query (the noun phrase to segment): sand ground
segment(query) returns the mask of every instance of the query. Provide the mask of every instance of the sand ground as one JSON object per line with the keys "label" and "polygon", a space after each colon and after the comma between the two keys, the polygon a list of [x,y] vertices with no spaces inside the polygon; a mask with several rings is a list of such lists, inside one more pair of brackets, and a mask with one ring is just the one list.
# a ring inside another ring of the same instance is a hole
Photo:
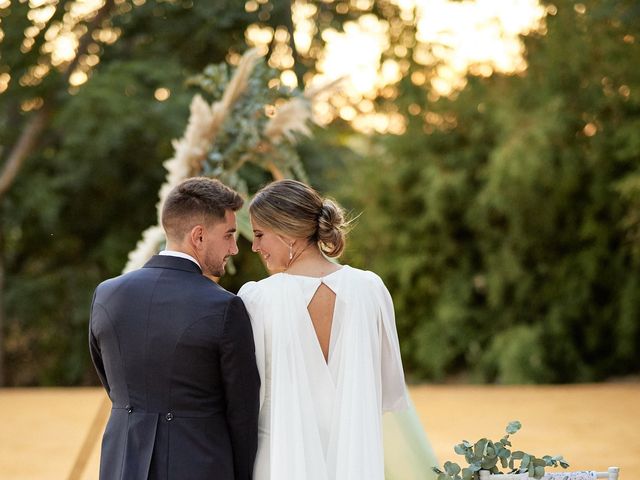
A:
{"label": "sand ground", "polygon": [[[605,469],[609,466],[621,466],[621,480],[632,479],[640,472],[640,383],[557,386],[505,386],[427,385],[411,387],[411,395],[425,430],[440,462],[457,459],[452,447],[463,439],[474,441],[481,437],[500,439],[509,420],[520,420],[524,426],[512,439],[514,447],[541,456],[545,454],[562,454],[575,469]],[[99,441],[108,410],[103,390],[95,388],[0,389],[0,480],[98,480]]]}

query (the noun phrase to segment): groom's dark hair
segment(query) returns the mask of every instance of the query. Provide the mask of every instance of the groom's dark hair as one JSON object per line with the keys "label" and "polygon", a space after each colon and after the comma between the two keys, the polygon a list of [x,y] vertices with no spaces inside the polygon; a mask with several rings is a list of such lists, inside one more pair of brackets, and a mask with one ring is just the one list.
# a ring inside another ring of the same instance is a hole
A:
{"label": "groom's dark hair", "polygon": [[193,177],[184,181],[171,190],[165,201],[162,212],[162,225],[168,237],[174,239],[181,239],[197,224],[209,225],[224,219],[227,210],[236,211],[242,207],[244,201],[238,193],[218,180],[205,177]]}

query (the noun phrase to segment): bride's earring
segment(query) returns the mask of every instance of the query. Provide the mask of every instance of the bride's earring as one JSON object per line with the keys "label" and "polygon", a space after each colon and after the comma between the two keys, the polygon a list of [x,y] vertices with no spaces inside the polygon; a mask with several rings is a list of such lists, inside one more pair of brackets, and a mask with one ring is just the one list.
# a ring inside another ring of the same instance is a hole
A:
{"label": "bride's earring", "polygon": [[289,260],[290,262],[293,258],[293,243],[291,244],[289,244]]}

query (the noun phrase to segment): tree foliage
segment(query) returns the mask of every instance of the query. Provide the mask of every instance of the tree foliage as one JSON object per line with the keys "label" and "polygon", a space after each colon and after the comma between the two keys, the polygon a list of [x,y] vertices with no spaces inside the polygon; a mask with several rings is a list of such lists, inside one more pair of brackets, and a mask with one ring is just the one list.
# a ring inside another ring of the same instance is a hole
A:
{"label": "tree foliage", "polygon": [[[195,90],[184,83],[208,63],[224,61],[229,49],[244,49],[244,29],[251,20],[243,9],[231,8],[223,2],[198,2],[190,7],[186,2],[149,2],[134,8],[127,2],[120,2],[108,25],[122,33],[116,43],[97,44],[100,61],[91,72],[89,81],[77,88],[70,88],[55,69],[36,87],[23,86],[13,79],[10,88],[1,95],[2,147],[9,148],[36,111],[21,110],[24,101],[35,97],[52,100],[50,120],[2,204],[3,257],[6,271],[5,302],[6,317],[5,336],[6,383],[17,385],[94,383],[86,348],[86,329],[91,293],[98,282],[121,271],[142,230],[154,220],[158,188],[164,175],[162,161],[172,156],[171,140],[183,132],[190,100]],[[38,49],[32,58],[19,52],[29,8],[26,2],[13,2],[3,19],[2,59],[16,78],[38,60]],[[157,89],[165,89],[171,94],[164,102],[155,99]],[[64,12],[64,3],[57,5]]]}
{"label": "tree foliage", "polygon": [[526,38],[528,69],[522,76],[473,78],[457,97],[432,101],[408,82],[403,83],[399,105],[420,104],[421,115],[407,114],[409,121],[406,135],[373,140],[360,164],[351,169],[342,193],[349,205],[364,212],[352,236],[349,260],[377,271],[387,280],[395,300],[404,357],[412,377],[442,380],[461,373],[473,380],[510,383],[588,381],[637,372],[640,348],[637,241],[640,93],[640,79],[636,65],[640,60],[640,13],[634,2],[617,1],[573,3],[562,1],[549,5],[546,33]]}
{"label": "tree foliage", "polygon": [[[562,0],[548,6],[547,33],[526,39],[529,69],[516,77],[469,78],[469,85],[455,97],[430,100],[424,85],[416,86],[409,80],[413,72],[432,75],[431,67],[411,61],[415,25],[398,15],[397,1],[361,2],[345,10],[345,2],[313,2],[316,31],[309,51],[296,53],[298,78],[314,69],[322,44],[321,31],[370,12],[390,23],[391,45],[382,57],[394,59],[396,42],[407,46],[402,61],[405,77],[377,106],[381,111],[402,112],[409,119],[405,135],[367,138],[353,133],[340,121],[297,147],[311,182],[362,215],[353,231],[346,261],[378,272],[391,289],[395,301],[405,363],[411,378],[442,380],[462,372],[479,381],[518,382],[584,381],[637,372],[639,346],[640,183],[639,96],[639,8],[629,0],[592,0],[577,4]],[[72,1],[60,0],[53,16],[35,35],[31,49],[22,47],[31,3],[15,2],[0,10],[0,91],[5,72],[13,79],[0,96],[0,157],[3,161],[35,116],[42,115],[44,127],[10,190],[0,200],[0,311],[5,310],[4,341],[8,385],[86,384],[95,382],[86,349],[86,329],[91,293],[97,282],[120,273],[141,232],[154,221],[158,187],[164,175],[162,162],[172,155],[171,141],[183,132],[194,87],[184,82],[210,64],[222,62],[245,50],[245,29],[251,23],[291,29],[290,1],[258,2],[257,11],[248,12],[244,2],[130,1],[105,2],[104,18],[79,21],[78,32],[96,30],[84,53],[99,57],[84,84],[69,88],[71,68],[55,67],[36,84],[17,82],[40,62],[52,63],[42,49],[47,27],[62,20]],[[239,273],[222,280],[232,290],[265,273],[245,241],[235,262]],[[170,94],[163,102],[155,98],[159,89]],[[116,40],[103,32],[117,32]]]}
{"label": "tree foliage", "polygon": [[[92,291],[101,280],[119,274],[142,231],[154,221],[158,189],[165,173],[161,163],[172,156],[171,140],[183,133],[192,94],[202,91],[187,81],[208,65],[223,62],[246,50],[245,33],[248,26],[256,22],[273,28],[291,24],[291,2],[284,0],[260,2],[256,11],[250,13],[242,1],[191,2],[187,1],[106,1],[98,14],[79,19],[72,30],[81,41],[76,59],[54,65],[52,53],[44,48],[49,30],[67,23],[77,1],[62,0],[45,5],[28,2],[5,2],[0,7],[0,176],[5,170],[7,157],[35,119],[42,119],[17,174],[0,194],[0,384],[17,385],[83,384],[96,382],[86,348],[86,327]],[[246,275],[225,279],[226,285],[235,290],[247,279],[264,274],[259,261],[249,253],[235,262]],[[89,79],[83,84],[70,85],[69,76],[79,67],[84,67]],[[53,15],[34,29],[35,11],[53,6]],[[322,7],[322,22],[332,22],[332,7]],[[7,368],[3,383],[2,359]],[[41,64],[46,74],[33,70]],[[162,101],[157,99],[158,91],[165,92]]]}

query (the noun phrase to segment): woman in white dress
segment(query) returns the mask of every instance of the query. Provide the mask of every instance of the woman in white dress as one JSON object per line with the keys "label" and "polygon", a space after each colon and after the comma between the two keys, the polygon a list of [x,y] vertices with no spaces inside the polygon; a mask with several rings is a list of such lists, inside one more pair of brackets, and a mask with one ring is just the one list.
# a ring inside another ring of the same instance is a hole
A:
{"label": "woman in white dress", "polygon": [[249,206],[254,234],[253,251],[260,253],[272,275],[264,280],[245,284],[239,293],[245,303],[253,325],[257,361],[262,383],[260,395],[259,443],[254,472],[254,480],[384,480],[385,474],[382,429],[382,412],[407,408],[408,402],[391,298],[381,279],[375,273],[333,263],[327,257],[338,257],[345,246],[345,221],[341,208],[331,200],[324,199],[309,186],[295,180],[282,180],[270,184],[257,193]]}

